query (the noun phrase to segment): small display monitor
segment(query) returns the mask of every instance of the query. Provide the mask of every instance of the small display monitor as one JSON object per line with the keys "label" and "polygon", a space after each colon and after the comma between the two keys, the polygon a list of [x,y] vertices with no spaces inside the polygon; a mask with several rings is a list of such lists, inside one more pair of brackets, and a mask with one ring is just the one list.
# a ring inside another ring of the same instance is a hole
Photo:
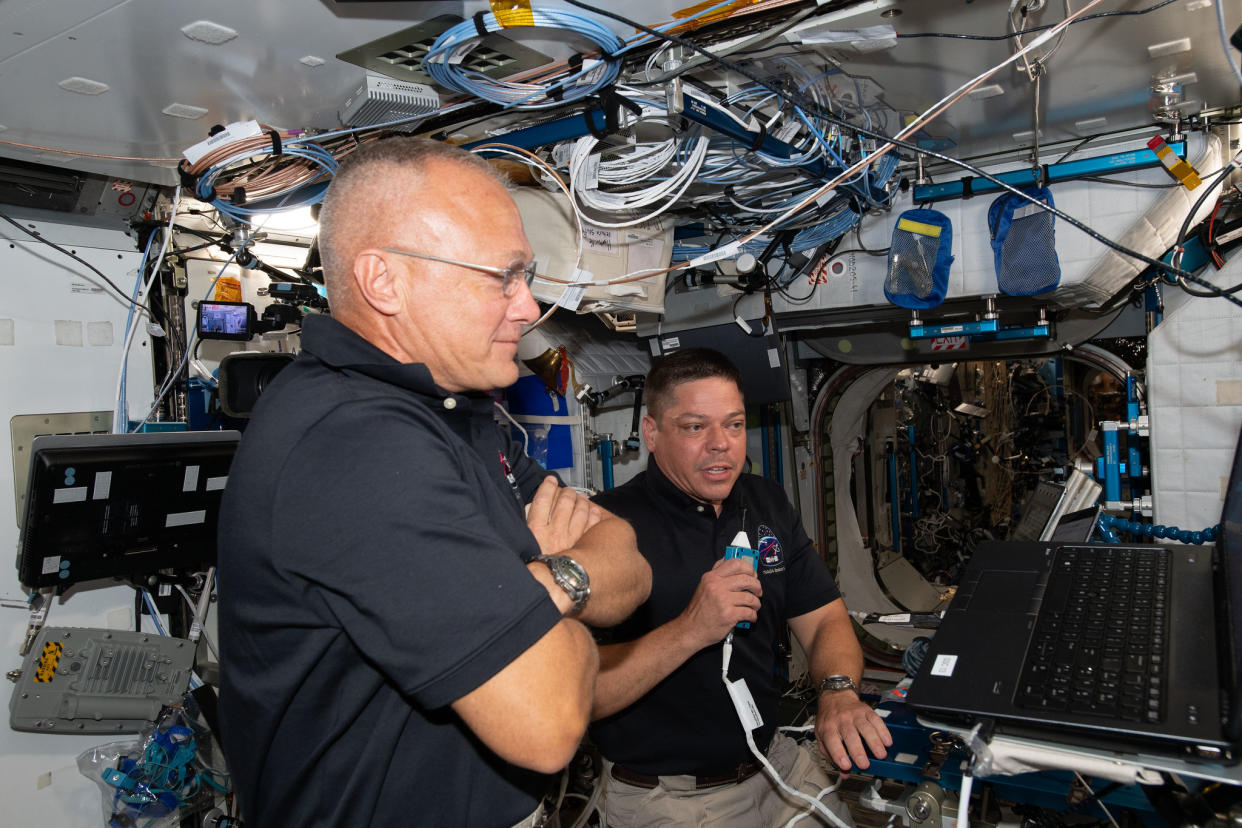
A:
{"label": "small display monitor", "polygon": [[221,500],[240,433],[233,431],[96,434],[40,436],[32,442],[26,506],[19,544],[18,571],[20,582],[28,588],[64,588],[81,581],[103,578],[137,579],[164,569],[191,571],[211,566],[216,556],[216,530]]}
{"label": "small display monitor", "polygon": [[243,302],[203,301],[198,304],[197,326],[198,336],[203,339],[212,339],[242,341],[249,341],[254,335],[255,308],[250,304]]}

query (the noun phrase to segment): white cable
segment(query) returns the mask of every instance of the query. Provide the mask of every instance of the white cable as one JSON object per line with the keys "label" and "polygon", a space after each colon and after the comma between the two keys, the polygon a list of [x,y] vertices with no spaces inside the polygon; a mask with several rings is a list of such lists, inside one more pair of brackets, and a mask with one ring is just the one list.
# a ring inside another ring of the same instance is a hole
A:
{"label": "white cable", "polygon": [[182,187],[178,184],[175,189],[170,212],[169,222],[164,234],[159,254],[147,280],[142,286],[135,300],[140,309],[133,314],[121,352],[117,378],[112,429],[113,433],[125,433],[128,429],[128,402],[122,403],[127,375],[128,354],[139,325],[145,298],[149,293],[152,282],[157,278],[172,237],[172,230],[176,217]]}
{"label": "white cable", "polygon": [[[828,819],[829,823],[844,828],[850,827],[818,799],[788,786],[766,757],[758,749],[754,741],[752,730],[746,724],[739,707],[739,720],[743,722],[743,728],[749,749],[763,767],[773,781],[786,793],[809,804],[812,808]],[[732,654],[732,632],[730,632],[722,645],[722,679],[728,693],[730,682],[728,676],[728,670]],[[731,691],[729,695],[737,708],[739,703]],[[822,791],[819,796],[825,795]]]}
{"label": "white cable", "polygon": [[615,229],[635,226],[653,220],[676,204],[695,179],[705,159],[711,141],[705,136],[699,136],[689,159],[673,176],[647,189],[626,193],[600,192],[597,187],[588,187],[586,179],[592,150],[598,142],[593,136],[586,136],[576,142],[570,162],[570,188],[583,205],[602,212],[615,212],[641,209],[663,199],[663,204],[653,212],[628,221],[616,222],[605,222],[590,218],[590,222],[599,227]]}
{"label": "white cable", "polygon": [[[791,818],[785,823],[784,828],[790,828],[802,820],[811,815],[812,810],[809,808]],[[826,795],[836,790],[836,785],[834,784],[822,789],[815,796],[816,801],[821,800]]]}
{"label": "white cable", "polygon": [[968,816],[969,804],[973,782],[973,776],[969,773],[964,773],[961,778],[961,784],[959,798],[958,813],[956,823],[956,828],[968,828],[969,820]]}
{"label": "white cable", "polygon": [[[189,639],[192,641],[197,641],[199,636],[206,643],[208,648],[211,653],[218,661],[220,660],[218,652],[211,638],[204,630],[194,602],[192,598],[186,590],[179,583],[176,587],[186,601],[190,608],[193,620]],[[198,637],[195,637],[197,632]]]}
{"label": "white cable", "polygon": [[498,411],[522,434],[523,440],[523,449],[525,453],[529,454],[529,438],[526,429],[498,402],[494,401],[494,408]]}
{"label": "white cable", "polygon": [[1216,0],[1215,4],[1220,38],[1227,62],[1238,81],[1242,86],[1242,70],[1234,59],[1226,28],[1224,17],[1223,0]]}
{"label": "white cable", "polygon": [[1113,828],[1119,828],[1118,823],[1104,803],[1102,799],[1096,796],[1095,792],[1080,772],[1075,769],[1074,773],[1076,777],[1082,785],[1088,792],[1091,797],[1095,798],[1098,805],[1104,812]]}

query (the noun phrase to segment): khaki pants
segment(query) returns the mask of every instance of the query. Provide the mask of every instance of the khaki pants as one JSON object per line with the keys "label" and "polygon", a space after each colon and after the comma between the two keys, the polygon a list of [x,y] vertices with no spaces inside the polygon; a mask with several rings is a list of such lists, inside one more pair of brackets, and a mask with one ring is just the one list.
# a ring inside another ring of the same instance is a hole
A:
{"label": "khaki pants", "polygon": [[[793,817],[812,808],[805,801],[791,797],[779,788],[763,770],[743,782],[696,790],[693,776],[661,776],[658,787],[647,789],[620,782],[611,776],[611,763],[606,763],[604,809],[607,828],[646,828],[658,826],[696,826],[706,828],[780,828]],[[768,751],[768,759],[788,785],[813,797],[831,783],[818,758],[810,753],[815,747],[805,747],[777,732]],[[853,825],[848,809],[834,791],[820,800],[848,825]],[[798,828],[816,828],[831,824],[817,811],[795,823]]]}

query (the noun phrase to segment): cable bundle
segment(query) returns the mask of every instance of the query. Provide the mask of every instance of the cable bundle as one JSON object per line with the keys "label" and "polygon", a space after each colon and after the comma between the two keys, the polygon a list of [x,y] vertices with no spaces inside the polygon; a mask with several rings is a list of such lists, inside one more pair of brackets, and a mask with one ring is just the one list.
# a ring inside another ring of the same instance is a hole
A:
{"label": "cable bundle", "polygon": [[486,34],[505,30],[494,13],[488,12],[450,28],[433,43],[423,61],[422,68],[437,84],[508,108],[525,109],[546,109],[585,98],[614,83],[621,69],[618,54],[625,45],[609,28],[573,12],[531,9],[533,27],[553,29],[587,38],[600,48],[601,57],[594,60],[579,54],[568,62],[568,71],[553,80],[541,82],[526,82],[494,79],[465,67],[462,63],[468,54],[480,45]]}
{"label": "cable bundle", "polygon": [[591,219],[599,227],[616,228],[635,226],[655,218],[676,204],[694,181],[706,155],[710,142],[706,136],[697,137],[688,158],[673,175],[645,188],[620,192],[600,191],[598,183],[636,183],[667,165],[672,155],[656,167],[656,162],[666,157],[663,146],[657,148],[645,147],[636,152],[641,168],[652,172],[641,176],[626,168],[632,159],[627,157],[607,162],[599,161],[594,183],[590,180],[594,165],[592,152],[598,143],[596,138],[588,136],[575,141],[569,163],[571,188],[575,198],[582,206],[601,212],[636,211],[661,203],[657,209],[633,219],[619,222],[603,222]]}

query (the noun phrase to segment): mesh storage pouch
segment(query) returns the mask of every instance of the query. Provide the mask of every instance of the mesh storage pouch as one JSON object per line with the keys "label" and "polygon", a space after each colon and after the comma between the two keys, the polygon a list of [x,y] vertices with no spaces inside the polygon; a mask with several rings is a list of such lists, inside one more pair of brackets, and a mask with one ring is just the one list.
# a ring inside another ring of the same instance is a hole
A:
{"label": "mesh storage pouch", "polygon": [[[1039,294],[1052,290],[1059,284],[1061,273],[1055,247],[1053,214],[1014,194],[1006,193],[994,200],[989,209],[988,220],[999,290],[1011,296],[1026,296]],[[1024,192],[1053,207],[1051,191],[1045,187],[1027,187]]]}
{"label": "mesh storage pouch", "polygon": [[948,217],[936,210],[912,209],[904,212],[899,216],[891,241],[884,291],[889,301],[900,307],[915,310],[936,307],[943,301],[947,293],[948,275],[952,261],[952,227]]}

